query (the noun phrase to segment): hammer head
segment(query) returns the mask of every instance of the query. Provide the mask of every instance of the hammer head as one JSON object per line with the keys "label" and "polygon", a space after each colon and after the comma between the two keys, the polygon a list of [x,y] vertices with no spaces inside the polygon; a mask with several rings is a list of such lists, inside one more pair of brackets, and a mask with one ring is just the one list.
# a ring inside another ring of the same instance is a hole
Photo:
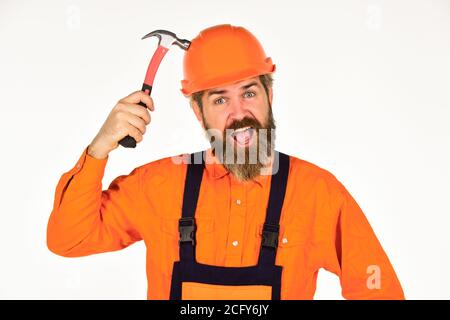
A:
{"label": "hammer head", "polygon": [[158,37],[159,40],[158,45],[164,46],[165,48],[169,49],[171,45],[175,44],[176,45],[185,50],[189,48],[191,42],[189,40],[183,39],[179,39],[176,35],[175,33],[165,30],[155,30],[142,37],[142,39],[145,39],[154,36]]}

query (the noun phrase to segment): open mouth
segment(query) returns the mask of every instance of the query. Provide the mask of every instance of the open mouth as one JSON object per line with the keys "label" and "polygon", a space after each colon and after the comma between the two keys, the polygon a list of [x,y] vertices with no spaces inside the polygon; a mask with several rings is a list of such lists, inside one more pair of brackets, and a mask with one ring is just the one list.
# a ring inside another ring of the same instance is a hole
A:
{"label": "open mouth", "polygon": [[250,145],[253,140],[254,134],[256,129],[250,126],[246,127],[241,128],[234,130],[234,131],[231,135],[232,140],[238,145],[243,147],[248,146]]}

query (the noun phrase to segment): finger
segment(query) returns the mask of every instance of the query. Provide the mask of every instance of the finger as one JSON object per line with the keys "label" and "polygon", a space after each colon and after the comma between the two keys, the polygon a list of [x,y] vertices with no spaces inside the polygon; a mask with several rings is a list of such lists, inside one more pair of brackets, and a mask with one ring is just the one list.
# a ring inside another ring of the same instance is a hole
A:
{"label": "finger", "polygon": [[143,92],[139,90],[139,91],[132,92],[132,93],[125,97],[120,100],[121,102],[134,103],[138,103],[140,100],[140,96]]}
{"label": "finger", "polygon": [[146,124],[144,120],[139,117],[134,115],[130,115],[128,119],[128,123],[132,125],[136,128],[142,133],[140,134],[145,134],[146,130]]}
{"label": "finger", "polygon": [[143,102],[150,110],[150,104],[152,109],[154,109],[153,104],[153,99],[147,94],[141,91],[136,91],[127,96],[119,101],[123,103],[127,103],[138,104],[139,102]]}
{"label": "finger", "polygon": [[141,98],[141,102],[142,102],[146,105],[149,110],[154,111],[154,106],[153,99],[148,95],[144,93],[144,94]]}
{"label": "finger", "polygon": [[149,124],[151,119],[148,109],[144,108],[142,108],[142,106],[134,104],[124,103],[121,104],[123,105],[125,111],[130,113],[134,115],[139,117],[144,120],[146,124]]}
{"label": "finger", "polygon": [[138,143],[143,140],[143,136],[139,130],[131,124],[127,123],[126,125],[126,129],[129,135],[135,139],[137,143]]}

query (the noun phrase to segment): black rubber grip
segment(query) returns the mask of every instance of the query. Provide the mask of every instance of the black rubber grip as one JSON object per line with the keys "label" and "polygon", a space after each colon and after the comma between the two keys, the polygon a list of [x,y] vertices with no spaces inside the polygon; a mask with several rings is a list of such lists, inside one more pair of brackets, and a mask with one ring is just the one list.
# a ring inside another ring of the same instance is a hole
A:
{"label": "black rubber grip", "polygon": [[[136,146],[136,140],[132,137],[128,135],[119,141],[119,145],[120,145],[126,148],[135,148]],[[142,91],[145,92],[148,90],[148,95],[150,96],[152,88],[152,86],[147,85],[144,83],[142,87]],[[138,104],[143,107],[146,108],[146,106],[143,102],[139,102]]]}

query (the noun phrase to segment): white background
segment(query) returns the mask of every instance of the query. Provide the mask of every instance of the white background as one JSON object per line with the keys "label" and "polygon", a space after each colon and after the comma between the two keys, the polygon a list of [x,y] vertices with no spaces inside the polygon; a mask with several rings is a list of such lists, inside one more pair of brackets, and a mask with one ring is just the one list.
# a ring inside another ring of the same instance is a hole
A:
{"label": "white background", "polygon": [[[274,115],[278,125],[277,149],[314,163],[332,172],[349,190],[362,208],[388,255],[409,299],[450,299],[450,230],[450,125],[450,1],[332,1],[229,1],[79,1],[2,1],[0,5],[0,131],[2,139],[0,196],[0,299],[146,299],[145,248],[142,242],[121,251],[80,258],[62,258],[51,253],[46,246],[46,226],[52,207],[55,188],[61,174],[71,169],[99,129],[117,100],[140,88],[150,58],[157,45],[157,38],[141,41],[140,37],[156,29],[169,29],[183,38],[192,39],[204,28],[223,23],[244,26],[256,35],[277,66],[274,87]],[[174,47],[163,61],[156,77],[153,93],[156,110],[143,142],[134,150],[120,148],[111,153],[103,183],[105,189],[117,175],[127,174],[135,167],[160,158],[209,147],[187,101],[179,91],[182,77],[182,51]],[[316,299],[341,299],[339,280],[335,275],[320,270]]]}

